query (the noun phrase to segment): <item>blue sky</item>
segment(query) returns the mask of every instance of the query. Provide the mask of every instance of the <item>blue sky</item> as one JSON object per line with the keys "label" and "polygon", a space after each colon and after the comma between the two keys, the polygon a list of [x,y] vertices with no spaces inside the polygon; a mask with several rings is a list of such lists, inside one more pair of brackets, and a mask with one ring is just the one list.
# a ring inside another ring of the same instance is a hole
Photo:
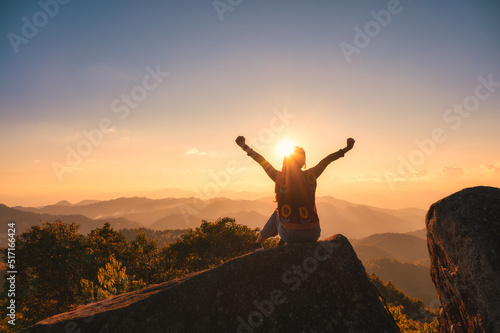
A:
{"label": "blue sky", "polygon": [[[500,5],[494,1],[238,1],[220,16],[211,1],[74,1],[58,5],[58,12],[30,38],[15,51],[8,34],[22,35],[23,17],[33,24],[34,15],[43,20],[42,7],[37,1],[16,2],[7,0],[0,5],[0,118],[0,150],[5,157],[0,163],[0,180],[4,185],[0,200],[7,203],[44,202],[36,199],[45,193],[48,200],[98,196],[103,193],[175,187],[190,191],[210,181],[207,171],[222,172],[228,161],[237,159],[242,170],[222,191],[248,189],[257,192],[272,192],[272,185],[232,143],[237,135],[258,136],[274,116],[272,110],[285,108],[296,117],[261,152],[278,167],[281,157],[274,154],[273,145],[287,135],[306,148],[311,165],[330,152],[342,148],[346,138],[353,135],[357,140],[356,150],[331,171],[324,181],[324,194],[357,197],[365,191],[367,201],[378,193],[400,197],[399,191],[448,190],[480,183],[499,185],[498,131],[500,92],[493,92],[456,131],[443,121],[445,111],[474,92],[480,76],[500,82]],[[397,173],[400,156],[407,157],[416,149],[415,140],[423,140],[436,127],[445,128],[448,139],[415,168],[422,177],[399,175],[396,190],[381,183],[384,175]],[[113,101],[142,83],[148,72],[147,67],[170,73],[122,120],[111,108]],[[110,119],[115,130],[105,132],[102,140],[75,166],[68,166],[62,177],[55,176],[54,162],[66,166],[67,146],[75,148],[86,138],[81,131],[93,131],[104,118]],[[347,61],[340,47],[342,42],[355,45],[356,27],[364,31],[367,24],[375,20],[372,12],[387,11],[390,6],[398,9],[385,27],[381,26],[369,44]],[[458,179],[443,178],[444,170],[457,170]],[[185,154],[195,148],[200,154]],[[55,1],[44,1],[53,9]]]}

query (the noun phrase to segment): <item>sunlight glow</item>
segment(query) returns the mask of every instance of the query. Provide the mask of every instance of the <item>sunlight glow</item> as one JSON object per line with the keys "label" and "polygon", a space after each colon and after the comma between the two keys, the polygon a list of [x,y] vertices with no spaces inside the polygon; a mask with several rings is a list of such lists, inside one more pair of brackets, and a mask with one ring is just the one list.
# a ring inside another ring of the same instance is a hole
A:
{"label": "sunlight glow", "polygon": [[283,139],[278,145],[276,149],[280,157],[283,157],[292,153],[294,148],[296,145],[296,143],[288,138]]}

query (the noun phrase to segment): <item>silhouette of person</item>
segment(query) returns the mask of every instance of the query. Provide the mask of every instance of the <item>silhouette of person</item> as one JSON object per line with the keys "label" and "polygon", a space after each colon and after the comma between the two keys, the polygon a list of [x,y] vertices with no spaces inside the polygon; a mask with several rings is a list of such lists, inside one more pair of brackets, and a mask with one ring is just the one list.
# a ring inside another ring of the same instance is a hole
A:
{"label": "silhouette of person", "polygon": [[314,167],[304,170],[305,166],[305,152],[303,148],[295,146],[292,153],[284,157],[282,171],[277,170],[263,157],[247,145],[243,136],[238,136],[235,141],[246,153],[262,166],[266,173],[275,183],[275,190],[277,207],[261,231],[254,245],[254,251],[263,250],[261,243],[270,237],[278,235],[282,238],[280,244],[284,242],[289,244],[293,243],[312,242],[319,240],[321,230],[315,203],[315,195],[318,178],[330,163],[345,155],[345,153],[352,149],[355,142],[353,138],[348,138],[346,147],[327,156]]}

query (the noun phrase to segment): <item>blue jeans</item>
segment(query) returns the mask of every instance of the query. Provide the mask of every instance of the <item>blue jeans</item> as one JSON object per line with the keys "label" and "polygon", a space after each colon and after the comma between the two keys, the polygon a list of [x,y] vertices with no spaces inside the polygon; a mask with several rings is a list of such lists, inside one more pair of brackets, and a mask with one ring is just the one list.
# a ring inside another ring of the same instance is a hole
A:
{"label": "blue jeans", "polygon": [[279,234],[279,235],[287,244],[296,243],[314,242],[319,239],[321,231],[320,227],[309,229],[302,230],[292,229],[287,229],[283,228],[282,224],[279,220],[277,211],[274,212],[269,219],[263,228],[260,232],[261,236],[265,238],[273,237]]}

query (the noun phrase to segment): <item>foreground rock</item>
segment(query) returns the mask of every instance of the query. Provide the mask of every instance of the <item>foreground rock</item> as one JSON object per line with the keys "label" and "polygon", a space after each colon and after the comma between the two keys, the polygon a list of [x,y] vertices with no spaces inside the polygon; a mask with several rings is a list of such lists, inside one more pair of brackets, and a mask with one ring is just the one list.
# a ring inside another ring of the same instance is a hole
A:
{"label": "foreground rock", "polygon": [[465,189],[435,203],[431,206],[426,218],[428,246],[431,259],[431,276],[437,290],[442,306],[441,320],[441,332],[500,332],[500,189],[491,187],[476,187]]}
{"label": "foreground rock", "polygon": [[343,236],[337,235],[326,241],[286,246],[242,256],[215,268],[183,278],[152,286],[79,308],[47,319],[23,331],[32,332],[234,332],[400,332],[379,300],[367,277],[364,269],[347,239]]}

